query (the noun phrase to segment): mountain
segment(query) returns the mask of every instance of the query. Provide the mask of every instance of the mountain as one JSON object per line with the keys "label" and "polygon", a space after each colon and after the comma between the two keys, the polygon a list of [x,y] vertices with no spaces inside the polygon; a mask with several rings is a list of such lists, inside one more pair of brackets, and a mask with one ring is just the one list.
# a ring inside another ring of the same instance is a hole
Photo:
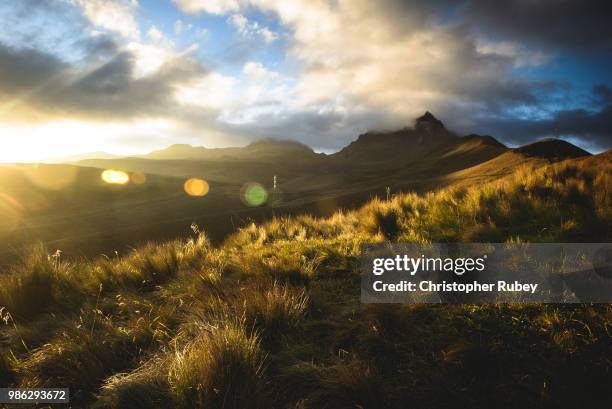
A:
{"label": "mountain", "polygon": [[366,132],[339,152],[329,155],[317,154],[309,147],[298,142],[268,139],[254,142],[246,146],[212,149],[187,145],[176,145],[138,157],[103,160],[88,160],[80,162],[81,165],[187,178],[195,176],[209,181],[239,186],[251,182],[269,185],[275,177],[287,200],[306,201],[334,197],[345,205],[363,200],[387,187],[397,190],[427,191],[438,186],[455,183],[462,177],[469,181],[475,178],[482,179],[477,173],[480,165],[487,164],[483,178],[499,177],[512,171],[515,166],[532,162],[536,164],[580,156],[586,152],[564,141],[538,143],[512,150],[489,135],[472,134],[460,136],[448,130],[443,123],[428,111],[414,121],[414,126],[388,132]]}
{"label": "mountain", "polygon": [[554,138],[550,138],[539,141],[514,149],[514,151],[527,156],[532,156],[554,160],[566,159],[571,158],[576,158],[584,156],[590,156],[590,153],[566,141]]}
{"label": "mountain", "polygon": [[[341,209],[351,209],[377,196],[384,196],[388,187],[395,194],[401,192],[425,193],[449,186],[473,186],[507,176],[522,166],[538,167],[568,158],[582,158],[589,153],[564,141],[546,140],[514,149],[508,148],[491,136],[472,134],[460,136],[448,130],[442,122],[429,112],[416,120],[413,127],[390,132],[367,132],[338,153],[330,155],[318,154],[306,145],[293,141],[260,140],[243,147],[211,149],[186,145],[176,145],[138,157],[82,160],[77,165],[29,165],[0,167],[0,238],[13,246],[36,237],[67,251],[78,249],[89,254],[137,243],[146,238],[156,239],[182,235],[189,224],[196,221],[213,240],[220,240],[237,227],[268,217],[302,213],[324,216]],[[102,182],[100,175],[105,168],[145,173],[146,179],[144,184],[108,185]],[[274,194],[274,201],[257,208],[245,206],[242,197],[245,187],[255,181]],[[209,193],[203,197],[188,197],[183,189],[185,181],[193,177],[204,179],[209,183]],[[88,248],[80,244],[83,237],[92,237],[87,242]]]}
{"label": "mountain", "polygon": [[362,162],[378,162],[382,165],[387,164],[407,163],[428,154],[436,148],[453,142],[457,137],[446,129],[442,122],[433,116],[429,111],[422,116],[417,118],[413,128],[405,128],[390,132],[368,132],[359,136],[356,140],[332,156],[345,161],[353,161],[356,165]]}
{"label": "mountain", "polygon": [[[175,144],[162,149],[153,151],[147,154],[134,156],[139,158],[168,160],[177,159],[206,159],[214,155],[215,149],[210,149],[203,147],[197,147],[187,144]],[[237,149],[239,148],[223,148],[223,150]]]}
{"label": "mountain", "polygon": [[285,159],[287,155],[295,157],[312,158],[317,156],[311,148],[301,143],[295,141],[283,140],[265,139],[253,142],[243,147],[213,148],[198,147],[187,144],[176,144],[160,150],[154,151],[148,154],[137,156],[138,158],[164,160],[212,160],[216,161],[225,160],[241,160],[260,161],[281,160]]}

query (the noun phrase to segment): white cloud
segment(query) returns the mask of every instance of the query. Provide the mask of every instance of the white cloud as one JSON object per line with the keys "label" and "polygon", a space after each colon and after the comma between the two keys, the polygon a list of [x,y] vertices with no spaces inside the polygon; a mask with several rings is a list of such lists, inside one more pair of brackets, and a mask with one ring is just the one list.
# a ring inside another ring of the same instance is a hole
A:
{"label": "white cloud", "polygon": [[225,13],[238,10],[244,2],[236,0],[173,0],[183,11],[190,13],[195,13],[203,11],[213,14],[225,14]]}
{"label": "white cloud", "polygon": [[193,29],[193,25],[189,23],[186,23],[179,19],[175,21],[174,28],[174,33],[178,35],[184,32],[187,32],[192,30]]}
{"label": "white cloud", "polygon": [[506,57],[514,61],[514,65],[518,67],[531,66],[539,66],[547,63],[551,60],[551,56],[541,51],[534,51],[530,50],[518,43],[510,41],[492,41],[488,39],[478,38],[475,42],[477,52],[484,55],[497,55],[502,57]]}
{"label": "white cloud", "polygon": [[159,42],[163,40],[165,38],[163,33],[155,26],[151,26],[147,33],[147,35],[151,40],[155,42]]}
{"label": "white cloud", "polygon": [[179,103],[204,108],[209,108],[221,110],[226,109],[231,109],[240,101],[237,94],[239,81],[236,77],[222,75],[222,74],[213,72],[203,77],[196,81],[177,87],[174,97]]}
{"label": "white cloud", "polygon": [[249,78],[258,81],[269,81],[277,79],[280,77],[279,73],[277,72],[266,69],[261,63],[257,62],[247,62],[243,67],[243,73]]}
{"label": "white cloud", "polygon": [[136,39],[140,36],[140,31],[135,17],[135,13],[138,7],[138,2],[135,0],[71,0],[77,5],[81,7],[85,16],[95,25],[110,31],[118,33],[127,38]]}
{"label": "white cloud", "polygon": [[278,34],[265,26],[261,26],[257,21],[250,22],[244,15],[240,14],[233,14],[228,18],[228,22],[233,25],[242,36],[246,38],[251,38],[255,36],[261,36],[266,43],[271,43],[278,39]]}
{"label": "white cloud", "polygon": [[263,27],[257,31],[263,37],[265,42],[267,43],[271,43],[279,38],[277,33],[272,31],[267,27]]}
{"label": "white cloud", "polygon": [[[295,92],[291,93],[295,109],[310,112],[316,107],[327,107],[329,112],[370,113],[371,118],[386,118],[387,126],[405,124],[428,108],[446,119],[452,114],[456,123],[460,123],[462,116],[472,118],[478,112],[509,100],[518,103],[530,103],[530,89],[522,79],[513,77],[511,71],[514,67],[547,63],[548,57],[542,53],[510,44],[483,44],[464,26],[446,25],[427,18],[427,12],[409,2],[373,2],[369,0],[341,0],[333,2],[325,0],[244,0],[216,1],[213,11],[206,0],[189,0],[191,12],[204,11],[230,15],[227,20],[244,36],[260,35],[265,38],[264,27],[248,20],[243,13],[253,8],[275,15],[293,37],[289,54],[299,65],[301,71],[296,78]],[[278,36],[272,35],[267,39],[272,42]],[[373,122],[368,127],[381,126]]]}

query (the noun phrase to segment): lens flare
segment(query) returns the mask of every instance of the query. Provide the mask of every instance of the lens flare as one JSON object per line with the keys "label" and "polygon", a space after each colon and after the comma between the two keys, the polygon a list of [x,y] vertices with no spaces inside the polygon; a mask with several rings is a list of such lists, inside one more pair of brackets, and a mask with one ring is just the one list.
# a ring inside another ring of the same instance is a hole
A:
{"label": "lens flare", "polygon": [[30,165],[25,168],[25,173],[32,183],[39,187],[49,190],[62,190],[75,182],[79,170],[77,166],[55,165]]}
{"label": "lens flare", "polygon": [[259,206],[263,204],[267,201],[268,195],[267,191],[261,184],[255,183],[250,183],[243,186],[241,193],[241,197],[246,204],[250,206]]}
{"label": "lens flare", "polygon": [[130,180],[132,183],[139,184],[144,184],[146,181],[146,176],[144,173],[140,172],[135,172],[130,175]]}
{"label": "lens flare", "polygon": [[204,180],[196,178],[192,178],[187,180],[184,184],[184,189],[187,194],[191,196],[205,196],[209,191],[209,184]]}
{"label": "lens flare", "polygon": [[109,169],[102,172],[101,176],[103,181],[110,184],[120,184],[122,185],[128,183],[130,179],[127,173],[122,171]]}

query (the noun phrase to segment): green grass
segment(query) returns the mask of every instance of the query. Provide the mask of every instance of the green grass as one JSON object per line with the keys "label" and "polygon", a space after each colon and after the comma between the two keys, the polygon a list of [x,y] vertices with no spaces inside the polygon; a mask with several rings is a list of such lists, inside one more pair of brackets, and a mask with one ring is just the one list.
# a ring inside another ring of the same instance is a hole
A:
{"label": "green grass", "polygon": [[92,260],[63,260],[36,246],[0,278],[1,333],[0,342],[0,384],[16,386],[70,386],[75,407],[120,408],[335,408],[535,407],[540,408],[609,407],[612,376],[612,307],[608,305],[364,305],[359,303],[359,277],[357,271],[361,243],[391,241],[609,241],[612,230],[611,161],[595,157],[534,170],[524,169],[506,179],[476,187],[444,190],[423,195],[399,194],[388,200],[376,199],[360,209],[321,219],[306,215],[292,218],[277,218],[264,224],[247,226],[216,247],[203,235],[191,240],[146,245],[123,257],[102,257]]}

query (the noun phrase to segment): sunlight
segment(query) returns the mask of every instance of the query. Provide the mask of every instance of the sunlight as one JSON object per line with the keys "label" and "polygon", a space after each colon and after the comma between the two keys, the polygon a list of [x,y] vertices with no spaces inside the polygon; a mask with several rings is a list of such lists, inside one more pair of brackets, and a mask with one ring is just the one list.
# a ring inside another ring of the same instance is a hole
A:
{"label": "sunlight", "polygon": [[26,176],[34,185],[47,190],[61,190],[73,184],[77,177],[80,168],[58,165],[28,165],[24,170]]}
{"label": "sunlight", "polygon": [[0,139],[2,148],[0,152],[0,162],[6,163],[46,161],[87,152],[104,151],[111,153],[130,153],[146,151],[147,146],[142,146],[134,139],[134,135],[156,135],[171,131],[175,125],[173,121],[162,119],[147,119],[138,121],[118,122],[88,122],[76,120],[64,120],[35,124],[20,123],[0,124]]}
{"label": "sunlight", "polygon": [[17,200],[10,196],[6,194],[0,193],[0,234],[9,232],[15,229],[18,225],[20,221],[21,211],[23,207]]}

